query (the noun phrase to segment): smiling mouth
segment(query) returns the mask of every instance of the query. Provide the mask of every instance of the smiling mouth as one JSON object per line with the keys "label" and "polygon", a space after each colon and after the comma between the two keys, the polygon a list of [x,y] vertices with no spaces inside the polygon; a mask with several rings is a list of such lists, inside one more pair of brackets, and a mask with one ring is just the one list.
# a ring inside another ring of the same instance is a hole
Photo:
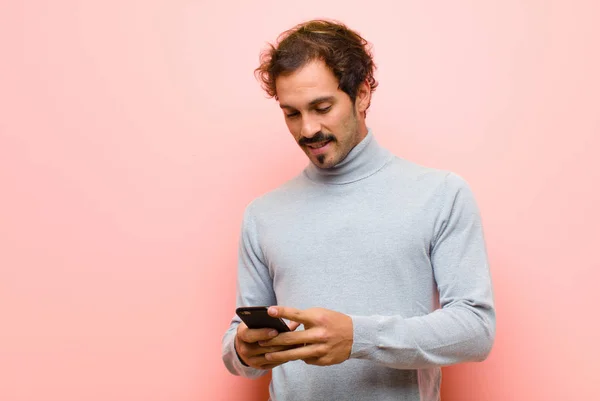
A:
{"label": "smiling mouth", "polygon": [[[326,153],[329,152],[331,146],[330,144],[334,142],[331,140],[327,140],[329,141],[318,142],[309,144],[305,144],[307,153],[320,158],[324,158]],[[321,163],[323,162],[322,160]]]}
{"label": "smiling mouth", "polygon": [[327,144],[332,141],[329,140],[329,141],[320,142],[311,144],[307,144],[306,146],[313,149],[319,149],[327,145]]}

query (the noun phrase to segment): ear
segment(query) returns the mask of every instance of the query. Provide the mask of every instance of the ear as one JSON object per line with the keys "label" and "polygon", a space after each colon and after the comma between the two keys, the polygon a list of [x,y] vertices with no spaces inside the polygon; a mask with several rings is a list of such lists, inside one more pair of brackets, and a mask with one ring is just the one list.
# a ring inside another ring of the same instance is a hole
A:
{"label": "ear", "polygon": [[358,88],[355,104],[358,112],[362,115],[364,115],[370,104],[371,98],[371,90],[370,86],[366,80],[362,82]]}

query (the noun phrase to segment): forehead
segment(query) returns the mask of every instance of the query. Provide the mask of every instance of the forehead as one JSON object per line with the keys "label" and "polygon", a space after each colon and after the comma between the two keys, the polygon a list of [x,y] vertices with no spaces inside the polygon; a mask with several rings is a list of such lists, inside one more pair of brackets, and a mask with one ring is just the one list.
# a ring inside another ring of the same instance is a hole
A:
{"label": "forehead", "polygon": [[339,96],[344,93],[338,88],[339,84],[337,79],[323,61],[317,60],[309,63],[292,73],[279,76],[276,80],[276,91],[280,104],[298,107],[309,103],[318,97]]}

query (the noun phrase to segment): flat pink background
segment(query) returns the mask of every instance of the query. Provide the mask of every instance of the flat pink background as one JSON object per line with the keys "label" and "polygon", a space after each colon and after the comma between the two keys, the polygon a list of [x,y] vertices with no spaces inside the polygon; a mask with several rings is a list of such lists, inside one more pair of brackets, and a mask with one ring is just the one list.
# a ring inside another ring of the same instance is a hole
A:
{"label": "flat pink background", "polygon": [[367,121],[381,143],[407,159],[459,173],[470,182],[482,209],[494,281],[498,316],[497,342],[488,361],[445,369],[443,400],[598,400],[599,329],[596,290],[599,273],[600,137],[600,3],[596,1],[307,1],[292,3],[273,1],[112,0],[4,1],[0,12],[0,401],[127,401],[266,400],[265,379],[255,382],[228,375],[220,360],[220,339],[233,312],[237,238],[243,209],[249,201],[299,172],[307,162],[288,134],[276,103],[264,96],[252,74],[259,50],[280,32],[308,18],[325,17],[343,20],[373,42],[380,83]]}

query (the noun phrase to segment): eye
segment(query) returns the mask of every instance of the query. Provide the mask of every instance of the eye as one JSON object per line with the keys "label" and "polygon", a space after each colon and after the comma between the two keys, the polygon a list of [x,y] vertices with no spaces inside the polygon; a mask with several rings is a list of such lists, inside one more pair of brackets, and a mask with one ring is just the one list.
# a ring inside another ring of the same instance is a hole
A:
{"label": "eye", "polygon": [[294,118],[298,116],[300,114],[297,112],[293,112],[289,113],[286,113],[286,117],[289,118]]}
{"label": "eye", "polygon": [[326,106],[328,107],[318,108],[315,109],[318,113],[323,114],[324,114],[330,111],[331,107],[332,106]]}

